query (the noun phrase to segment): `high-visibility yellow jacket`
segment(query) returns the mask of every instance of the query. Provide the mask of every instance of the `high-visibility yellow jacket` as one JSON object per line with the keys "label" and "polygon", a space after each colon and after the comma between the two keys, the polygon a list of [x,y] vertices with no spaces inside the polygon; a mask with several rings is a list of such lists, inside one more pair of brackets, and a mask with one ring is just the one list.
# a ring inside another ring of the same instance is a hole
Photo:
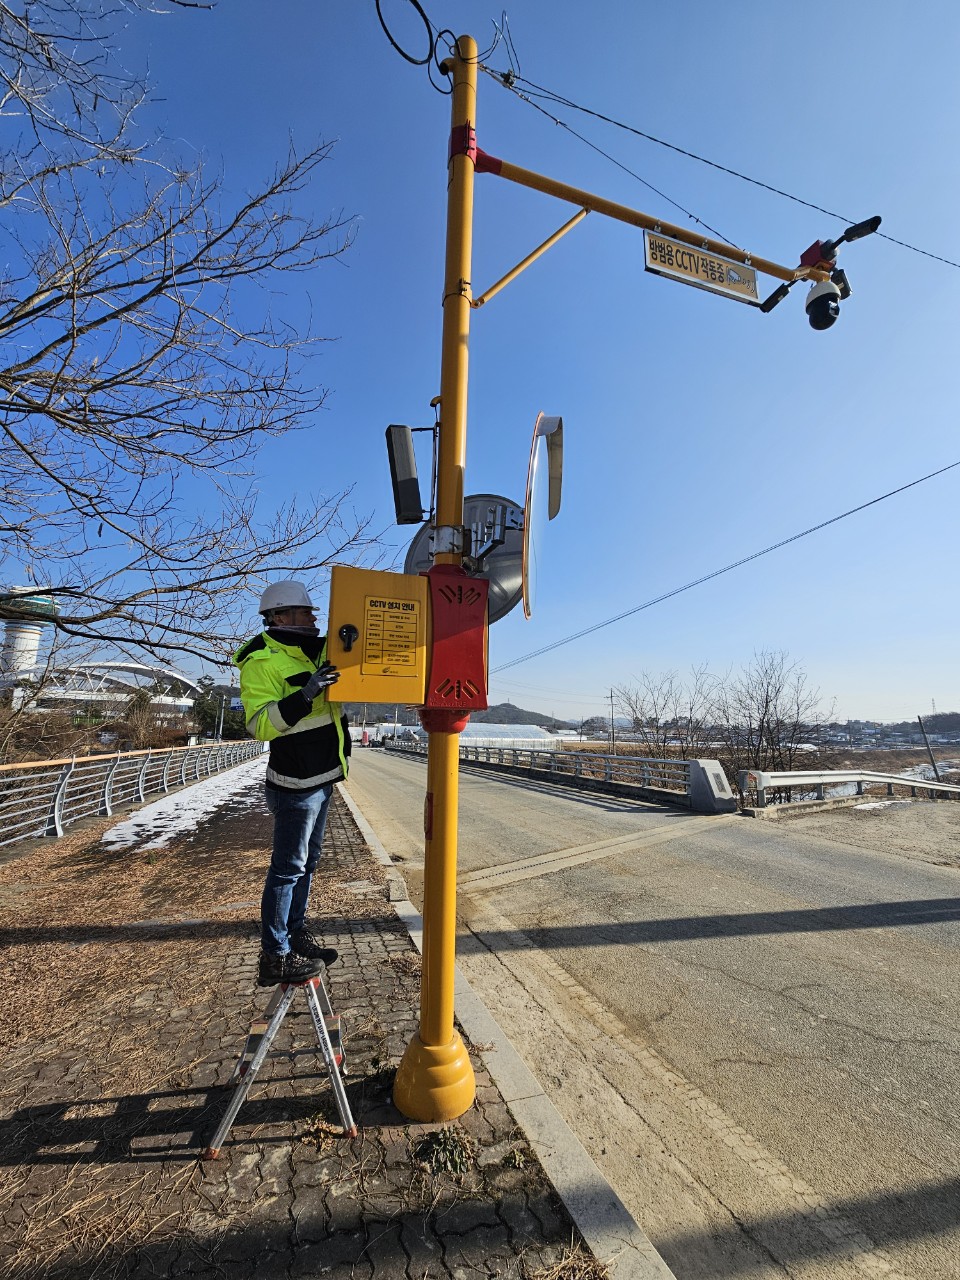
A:
{"label": "high-visibility yellow jacket", "polygon": [[330,701],[322,692],[310,704],[299,690],[326,658],[326,636],[310,637],[277,629],[265,631],[245,643],[233,656],[240,671],[240,689],[248,732],[252,737],[271,744],[266,777],[268,785],[290,791],[306,790],[346,778],[351,745],[347,721],[338,703]]}

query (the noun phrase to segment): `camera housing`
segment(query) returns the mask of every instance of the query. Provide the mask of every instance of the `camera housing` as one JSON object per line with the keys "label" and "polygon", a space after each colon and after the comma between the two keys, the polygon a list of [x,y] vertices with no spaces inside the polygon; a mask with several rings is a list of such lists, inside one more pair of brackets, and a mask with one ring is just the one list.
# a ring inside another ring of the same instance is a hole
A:
{"label": "camera housing", "polygon": [[832,280],[816,282],[809,291],[805,304],[805,308],[811,328],[820,331],[830,328],[836,321],[839,316],[840,304],[843,294],[840,286]]}

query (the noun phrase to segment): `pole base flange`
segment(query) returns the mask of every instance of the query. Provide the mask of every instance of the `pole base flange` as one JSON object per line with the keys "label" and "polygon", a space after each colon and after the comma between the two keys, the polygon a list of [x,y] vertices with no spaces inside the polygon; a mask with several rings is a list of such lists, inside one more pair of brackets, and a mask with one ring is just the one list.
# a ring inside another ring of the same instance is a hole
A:
{"label": "pole base flange", "polygon": [[403,1055],[393,1086],[393,1103],[407,1119],[428,1123],[455,1119],[466,1112],[473,1104],[476,1088],[472,1064],[459,1033],[454,1031],[452,1042],[442,1046],[428,1046],[423,1044],[418,1033],[412,1038]]}

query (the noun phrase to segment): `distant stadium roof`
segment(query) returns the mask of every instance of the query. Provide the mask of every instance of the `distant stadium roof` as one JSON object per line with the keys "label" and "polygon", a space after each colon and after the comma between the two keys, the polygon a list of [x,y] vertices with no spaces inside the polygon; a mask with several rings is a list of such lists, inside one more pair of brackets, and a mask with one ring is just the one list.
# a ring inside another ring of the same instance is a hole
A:
{"label": "distant stadium roof", "polygon": [[133,662],[102,660],[47,669],[43,664],[2,677],[0,684],[35,681],[42,686],[39,694],[44,702],[114,702],[127,700],[140,689],[148,690],[154,703],[177,705],[189,710],[199,690],[196,682],[184,673],[174,669]]}

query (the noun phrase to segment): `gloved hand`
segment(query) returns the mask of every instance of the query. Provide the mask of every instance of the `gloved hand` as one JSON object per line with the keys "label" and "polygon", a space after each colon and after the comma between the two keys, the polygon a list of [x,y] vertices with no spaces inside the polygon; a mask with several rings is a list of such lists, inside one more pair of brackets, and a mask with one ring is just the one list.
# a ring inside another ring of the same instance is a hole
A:
{"label": "gloved hand", "polygon": [[319,693],[333,685],[338,681],[340,674],[337,667],[326,661],[313,673],[302,687],[301,691],[306,700],[312,703]]}

